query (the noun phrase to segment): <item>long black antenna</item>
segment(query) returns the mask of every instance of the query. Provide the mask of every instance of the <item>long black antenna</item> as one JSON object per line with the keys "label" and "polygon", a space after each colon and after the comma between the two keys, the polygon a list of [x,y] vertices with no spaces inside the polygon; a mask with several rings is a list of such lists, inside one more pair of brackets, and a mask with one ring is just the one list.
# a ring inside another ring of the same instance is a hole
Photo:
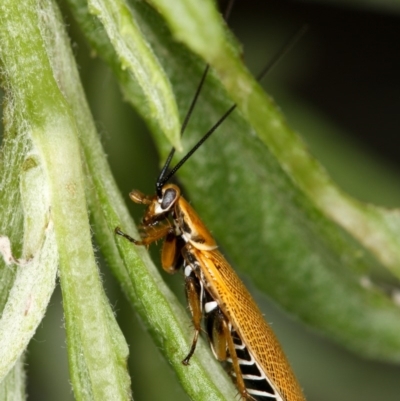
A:
{"label": "long black antenna", "polygon": [[[160,198],[161,196],[161,190],[163,185],[171,179],[171,178],[177,171],[192,155],[211,135],[234,110],[238,106],[234,103],[214,125],[174,167],[167,175],[165,175],[175,150],[174,147],[171,151],[170,154],[157,182],[157,193]],[[281,48],[274,57],[263,69],[257,77],[257,81],[260,82],[276,65],[282,58],[295,44],[305,33],[308,29],[308,25],[304,25],[299,29],[297,29],[295,33],[291,35],[289,39]],[[208,64],[206,70],[208,71],[209,66]]]}
{"label": "long black antenna", "polygon": [[260,83],[270,71],[275,67],[285,54],[287,54],[304,34],[305,34],[308,29],[308,25],[304,24],[293,33],[286,42],[269,62],[258,75],[255,79]]}
{"label": "long black antenna", "polygon": [[[181,137],[182,137],[185,131],[187,125],[196,103],[204,83],[209,70],[209,65],[207,64],[200,81],[195,94],[190,105],[188,112],[187,112],[180,131]],[[172,148],[161,171],[156,183],[156,189],[158,197],[161,198],[161,191],[163,184],[169,180],[164,178],[170,165],[172,159],[175,152],[175,147]]]}
{"label": "long black antenna", "polygon": [[[207,75],[209,70],[209,64],[207,64],[205,68],[195,94],[192,100],[189,108],[184,119],[180,132],[181,137],[182,137],[186,129],[188,123],[201,91]],[[173,146],[160,173],[156,183],[156,192],[158,197],[161,198],[162,194],[161,195],[162,186],[172,177],[171,172],[165,177],[176,149]],[[223,17],[226,22],[228,20],[235,0],[230,0],[224,13]]]}

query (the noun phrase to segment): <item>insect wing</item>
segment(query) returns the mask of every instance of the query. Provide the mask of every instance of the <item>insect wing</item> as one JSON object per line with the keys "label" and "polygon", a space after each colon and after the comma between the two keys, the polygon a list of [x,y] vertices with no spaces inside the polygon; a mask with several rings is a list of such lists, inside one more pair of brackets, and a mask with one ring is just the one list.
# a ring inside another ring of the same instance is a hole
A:
{"label": "insect wing", "polygon": [[219,306],[231,323],[234,330],[240,338],[241,342],[245,345],[249,353],[254,359],[262,375],[264,373],[271,387],[276,392],[275,399],[286,401],[305,401],[303,394],[277,339],[271,328],[265,321],[261,312],[245,286],[223,256],[218,250],[208,251],[201,251],[197,249],[192,249],[193,255],[199,263],[202,273],[203,283],[207,290],[217,302]]}

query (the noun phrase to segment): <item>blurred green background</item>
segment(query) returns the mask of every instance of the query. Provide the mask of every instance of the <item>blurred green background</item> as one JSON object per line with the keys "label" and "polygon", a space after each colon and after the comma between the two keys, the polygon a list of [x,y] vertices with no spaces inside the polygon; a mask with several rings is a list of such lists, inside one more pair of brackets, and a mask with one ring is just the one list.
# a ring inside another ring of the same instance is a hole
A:
{"label": "blurred green background", "polygon": [[[372,8],[339,7],[336,3],[237,0],[229,25],[243,44],[245,61],[256,75],[296,28],[304,23],[309,24],[309,31],[296,46],[265,79],[264,86],[282,109],[290,125],[302,135],[310,149],[344,190],[362,200],[392,207],[400,205],[399,143],[400,107],[400,18],[395,8],[379,9],[379,2]],[[400,400],[400,367],[364,360],[342,349],[286,315],[264,297],[253,291],[254,296],[280,339],[309,401]],[[88,48],[65,5],[61,4],[81,75],[102,142],[121,192],[129,204],[128,192],[135,187],[146,193],[152,193],[159,166],[157,154],[146,128],[130,107],[123,100],[110,70]],[[106,266],[102,266],[104,285],[130,347],[130,363],[134,398],[141,401],[187,400],[176,379],[129,306]],[[45,318],[29,347],[27,356],[28,392],[30,400],[54,400],[65,401],[74,399],[69,382],[60,290],[54,294]],[[183,280],[163,275],[183,299]],[[142,209],[136,205],[129,205],[136,222],[140,217]],[[159,260],[159,250],[153,249],[154,260]]]}

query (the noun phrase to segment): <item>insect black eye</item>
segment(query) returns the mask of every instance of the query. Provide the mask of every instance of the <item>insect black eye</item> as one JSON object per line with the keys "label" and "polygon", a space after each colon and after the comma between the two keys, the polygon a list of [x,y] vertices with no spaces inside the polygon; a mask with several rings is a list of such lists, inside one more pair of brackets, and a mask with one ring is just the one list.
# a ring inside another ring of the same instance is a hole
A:
{"label": "insect black eye", "polygon": [[177,193],[175,189],[171,188],[169,188],[163,193],[163,197],[161,203],[161,207],[163,210],[167,210],[172,206],[175,201],[177,197]]}

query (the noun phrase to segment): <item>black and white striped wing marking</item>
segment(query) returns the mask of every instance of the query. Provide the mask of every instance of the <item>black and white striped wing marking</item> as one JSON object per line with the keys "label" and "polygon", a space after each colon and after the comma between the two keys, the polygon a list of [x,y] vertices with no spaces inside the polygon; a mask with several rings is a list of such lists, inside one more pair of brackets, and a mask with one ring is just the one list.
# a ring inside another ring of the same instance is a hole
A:
{"label": "black and white striped wing marking", "polygon": [[[231,329],[231,334],[234,341],[236,352],[238,358],[241,371],[247,392],[257,401],[285,401],[281,396],[274,388],[272,384],[249,352],[247,348],[234,329]],[[228,362],[232,363],[231,357]]]}

